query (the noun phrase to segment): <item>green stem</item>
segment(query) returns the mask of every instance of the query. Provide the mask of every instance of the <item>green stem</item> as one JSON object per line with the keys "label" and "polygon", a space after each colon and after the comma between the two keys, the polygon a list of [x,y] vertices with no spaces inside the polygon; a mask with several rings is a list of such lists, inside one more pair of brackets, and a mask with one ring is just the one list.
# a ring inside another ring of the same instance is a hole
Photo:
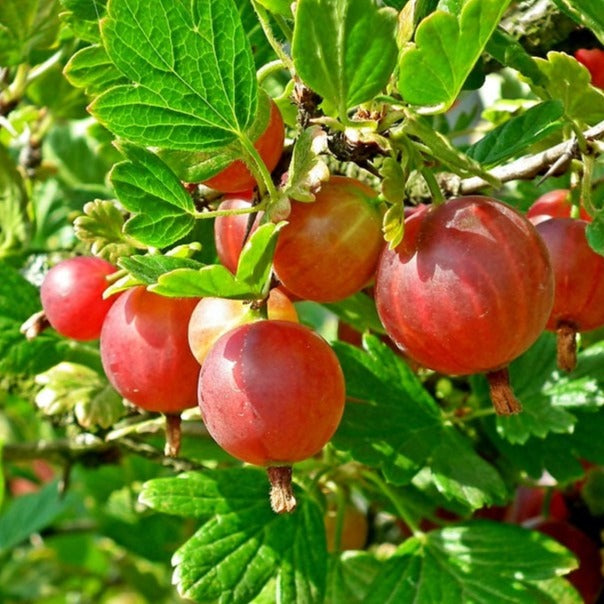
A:
{"label": "green stem", "polygon": [[263,81],[272,74],[282,70],[286,67],[284,63],[281,59],[277,59],[264,65],[257,71],[257,79],[259,84],[262,84]]}
{"label": "green stem", "polygon": [[197,212],[193,212],[191,215],[196,219],[214,218],[220,216],[225,216],[247,214],[255,213],[264,210],[267,204],[266,201],[262,201],[254,206],[243,208],[237,208],[225,210],[220,210]]}
{"label": "green stem", "polygon": [[589,154],[582,155],[583,168],[583,172],[581,180],[581,202],[588,213],[592,216],[594,215],[596,211],[593,205],[592,198],[592,191],[593,171],[595,164],[595,159],[593,155]]}
{"label": "green stem", "polygon": [[337,504],[336,521],[334,535],[334,545],[335,551],[341,551],[341,545],[344,522],[346,511],[346,498],[343,490],[340,486],[336,486],[336,492]]}
{"label": "green stem", "polygon": [[415,520],[409,513],[404,504],[396,492],[384,481],[375,473],[368,471],[363,471],[362,476],[372,483],[390,500],[399,516],[407,525],[414,535],[423,534]]}
{"label": "green stem", "polygon": [[262,28],[269,43],[277,55],[282,61],[293,76],[295,70],[292,59],[286,54],[280,42],[276,38],[272,30],[268,14],[266,10],[254,0],[252,0],[252,5],[257,15]]}
{"label": "green stem", "polygon": [[445,200],[442,192],[435,177],[431,170],[423,166],[420,171],[429,189],[432,196],[432,202],[434,206],[438,206],[443,204]]}
{"label": "green stem", "polygon": [[293,32],[291,28],[283,16],[277,14],[273,14],[273,18],[279,27],[282,33],[285,37],[287,41],[291,44],[293,36]]}

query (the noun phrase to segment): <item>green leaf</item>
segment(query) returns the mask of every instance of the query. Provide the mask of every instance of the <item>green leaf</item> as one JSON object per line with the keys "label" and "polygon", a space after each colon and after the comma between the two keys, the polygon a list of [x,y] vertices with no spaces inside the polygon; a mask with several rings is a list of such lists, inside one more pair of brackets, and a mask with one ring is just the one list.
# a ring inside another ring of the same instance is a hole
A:
{"label": "green leaf", "polygon": [[441,10],[437,10],[422,21],[416,31],[415,42],[403,50],[399,64],[399,89],[405,100],[411,104],[431,107],[433,112],[443,112],[451,106],[457,97],[476,62],[479,58],[509,3],[509,0],[464,0],[461,13],[455,14]]}
{"label": "green leaf", "polygon": [[147,285],[156,284],[161,276],[167,273],[183,268],[198,269],[204,265],[190,258],[183,258],[164,255],[134,255],[129,257],[120,259],[119,266],[125,269],[140,283]]}
{"label": "green leaf", "polygon": [[336,107],[341,119],[345,121],[348,109],[371,99],[386,86],[395,66],[398,53],[395,36],[396,14],[389,9],[378,9],[372,0],[298,0],[292,48],[292,54],[298,75],[308,86]]}
{"label": "green leaf", "polygon": [[603,45],[604,43],[604,16],[600,0],[554,0],[555,4],[575,21],[580,25],[592,31],[598,38]]}
{"label": "green leaf", "polygon": [[339,342],[333,344],[345,374],[348,400],[343,418],[333,440],[336,447],[350,452],[355,460],[373,467],[379,467],[390,482],[401,484],[409,481],[426,462],[442,435],[443,425],[435,402],[406,364],[391,350],[372,336],[366,336],[364,342],[367,347],[367,352]]}
{"label": "green leaf", "polygon": [[515,69],[535,84],[539,85],[545,82],[545,77],[538,67],[534,59],[524,48],[519,41],[499,26],[493,33],[486,46],[486,51],[498,61],[503,66],[507,66]]}
{"label": "green leaf", "polygon": [[78,239],[88,244],[93,255],[101,257],[115,264],[120,257],[132,254],[134,249],[129,240],[123,235],[124,216],[113,201],[107,200],[95,200],[85,204],[83,208],[83,215],[79,216],[74,220],[73,227]]}
{"label": "green leaf", "polygon": [[397,203],[397,204],[390,206],[384,214],[382,228],[385,240],[388,244],[390,249],[394,249],[402,242],[404,234],[405,210],[403,203]]}
{"label": "green leaf", "polygon": [[11,66],[31,62],[34,51],[48,49],[52,47],[56,40],[59,33],[60,24],[59,19],[59,3],[55,0],[3,0],[0,4],[0,65]]}
{"label": "green leaf", "polygon": [[320,126],[312,126],[303,130],[293,146],[292,159],[288,171],[287,180],[283,192],[286,197],[293,200],[307,202],[314,201],[315,197],[313,191],[329,178],[330,174],[327,165],[319,155],[327,150],[327,135]]}
{"label": "green leaf", "polygon": [[27,214],[27,204],[28,200],[22,177],[5,149],[0,144],[0,258],[4,257],[20,250],[25,246],[29,238],[29,222]]}
{"label": "green leaf", "polygon": [[547,101],[530,108],[522,115],[513,118],[491,131],[479,141],[470,146],[466,152],[468,156],[488,167],[495,166],[510,158],[520,154],[525,154],[530,146],[542,140],[553,132],[561,128],[563,123],[559,121],[563,114],[562,104],[558,101]]}
{"label": "green leaf", "polygon": [[219,149],[240,136],[251,124],[256,114],[258,88],[251,51],[234,0],[193,0],[189,3],[161,0],[151,3],[141,0],[110,0],[108,7],[108,15],[101,28],[103,42],[110,59],[131,84],[113,87],[96,99],[91,106],[92,113],[115,134],[138,144],[191,151]]}
{"label": "green leaf", "polygon": [[601,255],[604,255],[604,210],[598,210],[593,217],[593,221],[586,226],[586,233],[587,241],[592,249]]}
{"label": "green leaf", "polygon": [[[522,444],[527,442],[532,435],[543,439],[549,432],[564,433],[572,433],[577,421],[576,410],[594,411],[604,404],[604,396],[602,392],[603,380],[598,378],[600,365],[604,360],[604,346],[594,346],[580,353],[576,370],[569,374],[563,374],[556,368],[556,344],[554,334],[544,333],[536,343],[523,355],[510,364],[510,378],[516,395],[523,405],[523,412],[513,416],[497,418],[497,428],[500,435],[512,443]],[[488,394],[486,386],[482,380],[477,392],[482,400],[488,402]]]}
{"label": "green leaf", "polygon": [[266,223],[257,228],[247,240],[241,252],[235,277],[240,282],[261,293],[267,292],[271,278],[272,268],[272,262],[279,232],[286,222],[282,222],[278,224]]}
{"label": "green leaf", "polygon": [[541,71],[545,74],[547,81],[541,88],[533,85],[533,89],[543,98],[556,99],[562,102],[565,116],[580,123],[593,124],[604,119],[604,92],[590,85],[591,76],[587,68],[566,53],[551,51],[547,53],[547,60],[540,58],[535,59]]}
{"label": "green leaf", "polygon": [[[239,141],[234,141],[219,150],[191,151],[168,149],[159,149],[158,154],[182,181],[194,183],[203,182],[223,169],[235,160],[241,159],[242,153]],[[255,141],[265,130],[270,120],[270,98],[261,90],[258,97],[258,109],[252,124],[245,133],[251,141]]]}
{"label": "green leaf", "polygon": [[59,515],[63,513],[71,505],[69,497],[62,497],[59,491],[57,482],[52,482],[36,493],[24,495],[12,501],[4,510],[0,517],[0,552],[10,551],[14,547],[35,533],[51,525]]}
{"label": "green leaf", "polygon": [[143,503],[161,512],[187,517],[201,518],[202,525],[195,535],[174,554],[173,563],[176,567],[174,579],[182,596],[199,601],[211,601],[228,598],[228,602],[248,604],[272,578],[276,576],[282,602],[309,602],[322,601],[325,588],[327,557],[322,514],[318,506],[297,489],[298,506],[293,514],[277,515],[271,511],[268,499],[266,474],[252,467],[236,469],[207,471],[202,474],[184,474],[176,478],[156,479],[144,484],[139,498]]}
{"label": "green leaf", "polygon": [[4,502],[5,490],[4,464],[2,459],[4,442],[0,438],[0,508],[1,510]]}
{"label": "green leaf", "polygon": [[361,604],[369,594],[369,588],[382,568],[383,563],[370,553],[362,551],[347,551],[330,557],[327,588],[326,604],[339,604],[345,602],[351,604]]}
{"label": "green leaf", "polygon": [[405,541],[396,554],[385,563],[383,571],[378,575],[369,590],[368,604],[388,602],[420,602],[424,604],[441,604],[445,602],[471,602],[475,604],[492,604],[496,602],[520,602],[527,604],[556,604],[540,590],[538,582],[568,572],[577,566],[573,555],[554,540],[539,533],[508,524],[483,521],[475,521],[452,526],[429,533],[422,538],[413,537]]}
{"label": "green leaf", "polygon": [[478,509],[486,505],[499,504],[504,503],[507,497],[507,490],[502,478],[495,468],[477,454],[471,441],[461,435],[456,429],[448,427],[443,431],[440,441],[433,451],[426,469],[430,474],[430,478],[440,493],[450,500],[456,500],[463,503],[473,509]]}
{"label": "green leaf", "polygon": [[119,199],[125,208],[136,214],[125,223],[125,232],[144,244],[157,247],[165,247],[177,241],[189,233],[193,227],[195,208],[192,200],[178,178],[162,160],[151,152],[123,142],[120,147],[129,160],[115,165],[111,173],[111,180]]}
{"label": "green leaf", "polygon": [[127,80],[116,68],[109,58],[104,48],[100,45],[91,45],[80,50],[72,55],[65,67],[64,74],[72,85],[85,89],[89,95],[97,95],[113,86],[126,84]]}
{"label": "green leaf", "polygon": [[100,36],[99,23],[106,13],[106,8],[107,0],[59,0],[65,9],[61,16],[62,21],[68,25],[73,31],[76,37],[89,42],[100,42]]}
{"label": "green leaf", "polygon": [[370,331],[383,335],[385,331],[380,321],[373,298],[362,292],[359,292],[339,302],[324,304],[328,309],[338,316],[342,320],[361,332]]}

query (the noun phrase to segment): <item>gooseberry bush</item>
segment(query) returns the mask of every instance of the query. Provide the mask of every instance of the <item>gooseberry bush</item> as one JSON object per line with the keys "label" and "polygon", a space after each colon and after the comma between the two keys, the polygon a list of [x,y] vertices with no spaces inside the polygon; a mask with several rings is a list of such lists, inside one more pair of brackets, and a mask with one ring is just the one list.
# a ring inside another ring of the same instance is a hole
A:
{"label": "gooseberry bush", "polygon": [[0,602],[131,602],[494,604],[501,602],[568,604],[601,602],[604,499],[604,161],[604,11],[597,0],[1,0],[0,16]]}

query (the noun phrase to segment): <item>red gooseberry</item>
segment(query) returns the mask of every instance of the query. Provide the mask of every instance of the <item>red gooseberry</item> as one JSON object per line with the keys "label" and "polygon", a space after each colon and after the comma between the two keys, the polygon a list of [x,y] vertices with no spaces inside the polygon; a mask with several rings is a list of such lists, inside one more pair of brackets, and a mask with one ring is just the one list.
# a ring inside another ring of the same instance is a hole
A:
{"label": "red gooseberry", "polygon": [[574,53],[575,58],[587,68],[590,73],[593,86],[604,89],[604,50],[600,49],[579,49]]}
{"label": "red gooseberry", "polygon": [[373,203],[377,194],[369,187],[358,180],[342,176],[333,176],[321,187],[313,203],[294,202],[286,225],[279,234],[274,260],[275,273],[285,288],[299,298],[319,302],[332,302],[341,300],[361,290],[373,277],[383,243],[380,214]]}
{"label": "red gooseberry", "polygon": [[[550,217],[561,218],[571,218],[572,204],[570,200],[570,191],[567,189],[557,189],[548,192],[540,196],[531,206],[528,210],[526,216],[535,224]],[[580,209],[580,217],[584,220],[591,221],[591,217],[582,206]]]}
{"label": "red gooseberry", "polygon": [[[282,154],[284,143],[284,123],[280,112],[276,104],[272,100],[269,121],[266,129],[253,144],[270,173],[275,168]],[[256,185],[256,181],[243,161],[235,160],[220,172],[202,183],[217,191],[228,193],[236,193],[253,189]]]}
{"label": "red gooseberry", "polygon": [[265,320],[242,325],[221,336],[207,354],[200,372],[198,394],[202,417],[210,434],[223,449],[240,460],[260,466],[268,466],[272,489],[271,497],[273,509],[279,512],[290,511],[296,506],[291,490],[291,464],[317,454],[333,435],[342,417],[345,399],[344,377],[335,353],[321,337],[305,326],[293,322]]}
{"label": "red gooseberry", "polygon": [[597,328],[604,325],[604,258],[589,246],[586,236],[587,222],[579,219],[563,218],[552,218],[536,224],[536,228],[546,245],[550,255],[555,281],[554,304],[546,326],[548,330],[556,332],[558,341],[558,364],[561,369],[569,371],[576,366],[576,333]]}
{"label": "red gooseberry", "polygon": [[41,302],[47,319],[54,329],[62,335],[80,341],[94,340],[99,337],[104,319],[109,310],[116,300],[117,295],[103,300],[103,293],[108,285],[107,276],[115,272],[117,268],[105,260],[94,257],[74,257],[62,261],[50,269],[41,285]]}
{"label": "red gooseberry", "polygon": [[396,249],[385,249],[380,260],[376,281],[375,296],[378,313],[388,334],[402,350],[422,366],[447,374],[464,375],[485,372],[490,383],[492,400],[498,414],[519,412],[521,407],[509,387],[507,365],[531,346],[545,327],[553,302],[553,275],[545,245],[528,219],[512,208],[492,198],[470,196],[451,200],[441,205],[419,209],[405,220],[405,237]]}

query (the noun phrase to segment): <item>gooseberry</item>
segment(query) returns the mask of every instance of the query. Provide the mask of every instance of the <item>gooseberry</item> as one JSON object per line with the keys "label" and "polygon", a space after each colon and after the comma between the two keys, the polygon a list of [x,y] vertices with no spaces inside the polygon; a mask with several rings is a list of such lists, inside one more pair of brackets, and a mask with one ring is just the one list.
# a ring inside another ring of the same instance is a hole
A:
{"label": "gooseberry", "polygon": [[558,348],[558,364],[561,369],[569,371],[576,366],[576,332],[592,330],[604,325],[604,257],[597,253],[589,246],[586,236],[587,222],[579,219],[561,218],[553,218],[537,223],[536,229],[544,241],[549,252],[555,279],[554,303],[545,329],[557,332]]}
{"label": "gooseberry", "polygon": [[148,291],[142,286],[130,289],[121,295],[108,313],[103,326],[100,339],[101,360],[108,379],[121,396],[142,409],[166,414],[168,431],[167,438],[167,452],[174,454],[178,451],[179,439],[179,415],[182,410],[195,406],[197,397],[196,393],[199,365],[189,349],[187,338],[188,321],[199,299],[163,297]]}
{"label": "gooseberry", "polygon": [[574,55],[575,59],[581,63],[587,68],[591,75],[591,83],[596,87],[604,89],[604,50],[600,49],[578,49]]}
{"label": "gooseberry", "polygon": [[[535,224],[550,217],[561,218],[571,218],[572,204],[570,200],[570,191],[567,189],[557,189],[548,192],[540,196],[531,206],[528,210],[526,216]],[[584,220],[591,221],[591,217],[582,206],[580,209],[580,217]]]}
{"label": "gooseberry", "polygon": [[530,221],[514,209],[492,198],[472,196],[450,200],[442,205],[419,209],[405,220],[405,237],[396,249],[384,249],[377,272],[375,296],[378,313],[388,334],[402,350],[422,366],[445,374],[462,375],[486,372],[491,388],[491,395],[496,411],[501,414],[515,413],[522,409],[509,387],[507,365],[531,346],[545,327],[553,303],[553,275],[546,248]]}
{"label": "gooseberry", "polygon": [[279,234],[274,260],[275,273],[286,289],[301,299],[323,302],[334,302],[345,298],[361,290],[373,277],[383,243],[380,215],[372,201],[376,199],[376,194],[370,187],[355,179],[342,176],[333,176],[321,187],[313,203],[294,202],[286,225]]}
{"label": "gooseberry", "polygon": [[[209,350],[218,338],[231,329],[249,322],[262,319],[260,311],[254,308],[249,302],[212,297],[206,297],[198,302],[190,318],[188,329],[188,339],[191,350],[198,362],[202,364]],[[293,304],[279,288],[275,288],[270,291],[266,304],[267,318],[274,320],[298,321],[297,312]]]}
{"label": "gooseberry", "polygon": [[[270,173],[275,168],[282,154],[284,143],[284,123],[280,112],[276,104],[271,100],[271,105],[269,121],[266,129],[253,144]],[[225,193],[237,193],[255,188],[256,184],[255,179],[243,161],[237,159],[220,172],[202,183],[217,191]]]}
{"label": "gooseberry", "polygon": [[93,340],[100,336],[102,325],[106,315],[118,297],[116,295],[103,300],[103,293],[108,285],[107,276],[115,272],[117,267],[102,259],[94,257],[73,257],[60,262],[50,269],[41,286],[41,301],[46,318],[55,330],[63,336],[82,341]]}
{"label": "gooseberry", "polygon": [[317,454],[333,435],[339,423],[344,409],[345,389],[343,374],[335,353],[320,336],[305,326],[293,322],[265,320],[239,326],[220,337],[206,356],[200,372],[198,392],[201,414],[209,433],[221,447],[236,458],[252,464],[269,467],[269,476],[273,488],[271,496],[273,508],[277,512],[290,511],[296,506],[291,490],[291,464]]}

